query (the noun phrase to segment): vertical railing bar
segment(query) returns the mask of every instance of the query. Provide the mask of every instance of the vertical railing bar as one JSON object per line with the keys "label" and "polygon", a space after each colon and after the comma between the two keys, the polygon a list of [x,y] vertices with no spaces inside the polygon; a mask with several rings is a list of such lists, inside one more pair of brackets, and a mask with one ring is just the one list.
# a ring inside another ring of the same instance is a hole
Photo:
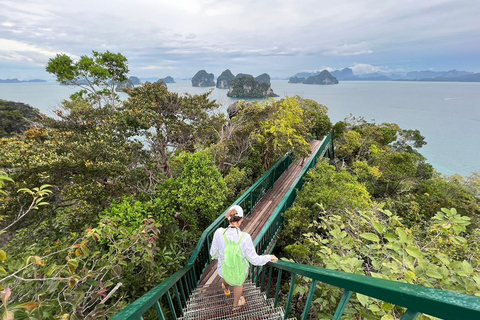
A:
{"label": "vertical railing bar", "polygon": [[183,277],[182,277],[179,282],[180,286],[179,285],[181,295],[183,299],[183,302],[185,303],[181,304],[186,306],[187,299],[186,298],[183,286],[183,280],[182,282]]}
{"label": "vertical railing bar", "polygon": [[192,288],[192,292],[196,289],[197,285],[196,284],[196,276],[193,268],[191,268],[189,272],[191,273]]}
{"label": "vertical railing bar", "polygon": [[346,290],[342,296],[341,300],[338,305],[336,311],[332,320],[340,320],[341,316],[342,316],[345,309],[348,303],[353,292],[348,290]]}
{"label": "vertical railing bar", "polygon": [[180,279],[184,281],[185,289],[185,296],[188,298],[190,295],[190,289],[188,279],[188,272]]}
{"label": "vertical railing bar", "polygon": [[264,291],[265,277],[266,266],[263,266],[262,268],[262,272],[261,287],[261,292],[263,292]]}
{"label": "vertical railing bar", "polygon": [[165,318],[159,302],[158,299],[155,303],[155,306],[157,310],[157,312],[161,320],[165,320]]}
{"label": "vertical railing bar", "polygon": [[197,273],[196,273],[194,268],[192,268],[192,270],[194,278],[194,287],[195,289],[198,285],[200,281],[201,280],[197,278]]}
{"label": "vertical railing bar", "polygon": [[177,300],[178,305],[181,311],[181,315],[183,316],[183,305],[181,300],[179,294],[177,286],[177,283],[175,283],[174,288],[175,295]]}
{"label": "vertical railing bar", "polygon": [[189,293],[189,296],[193,290],[194,290],[196,286],[195,285],[194,278],[193,280],[192,268],[187,272],[188,277],[186,278],[189,280],[191,289]]}
{"label": "vertical railing bar", "polygon": [[402,316],[401,320],[416,320],[421,313],[410,309],[407,309],[406,313]]}
{"label": "vertical railing bar", "polygon": [[269,266],[269,276],[267,288],[266,295],[267,298],[269,298],[270,291],[271,287],[272,275],[273,271],[273,267],[271,266]]}
{"label": "vertical railing bar", "polygon": [[285,308],[285,315],[284,319],[287,319],[290,307],[293,294],[294,289],[297,276],[297,274],[292,274],[292,278],[289,292],[287,302],[287,304]]}
{"label": "vertical railing bar", "polygon": [[277,283],[276,289],[275,300],[274,307],[276,308],[278,305],[278,299],[280,287],[281,281],[282,270],[280,269],[279,268]]}
{"label": "vertical railing bar", "polygon": [[168,290],[166,294],[167,298],[167,301],[169,305],[174,320],[177,320],[177,317],[176,312],[174,307],[173,302],[171,298],[170,293]]}
{"label": "vertical railing bar", "polygon": [[302,320],[306,320],[307,319],[311,304],[311,303],[313,299],[316,287],[317,281],[318,280],[313,280],[311,285],[309,294],[305,305],[302,317]]}

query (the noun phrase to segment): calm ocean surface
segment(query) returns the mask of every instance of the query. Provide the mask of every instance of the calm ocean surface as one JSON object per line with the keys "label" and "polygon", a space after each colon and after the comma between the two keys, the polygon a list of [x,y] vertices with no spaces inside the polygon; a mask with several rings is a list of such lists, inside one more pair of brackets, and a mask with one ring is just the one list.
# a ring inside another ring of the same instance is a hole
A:
{"label": "calm ocean surface", "polygon": [[[297,95],[317,101],[329,107],[329,116],[333,123],[342,120],[349,115],[362,116],[368,121],[398,123],[403,129],[418,129],[426,138],[427,144],[419,150],[437,170],[446,175],[459,174],[467,176],[474,172],[480,172],[480,83],[416,82],[374,82],[344,81],[337,85],[327,86],[289,84],[285,81],[272,81],[272,89],[282,97]],[[0,84],[0,99],[17,101],[27,103],[51,117],[62,100],[68,98],[75,90],[52,82],[37,83]],[[209,88],[193,88],[190,81],[182,81],[168,85],[170,91],[194,94],[206,92]],[[224,111],[229,104],[237,100],[226,97],[227,90],[215,89],[210,97],[223,106]],[[125,98],[126,94],[121,93],[121,97]]]}

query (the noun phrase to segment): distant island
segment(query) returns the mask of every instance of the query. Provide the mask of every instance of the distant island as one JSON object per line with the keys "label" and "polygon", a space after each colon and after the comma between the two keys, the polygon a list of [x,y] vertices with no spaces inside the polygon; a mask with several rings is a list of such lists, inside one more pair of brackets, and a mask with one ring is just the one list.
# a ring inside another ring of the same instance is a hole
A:
{"label": "distant island", "polygon": [[[382,73],[378,72],[359,75],[355,75],[350,67],[339,70],[335,70],[330,72],[332,76],[341,81],[418,81],[459,82],[480,82],[480,73],[476,73],[465,71],[449,70],[451,71],[432,71],[428,70],[424,71],[414,71],[403,74],[395,73]],[[296,74],[290,78],[289,83],[303,83],[310,77],[314,77],[320,75],[321,72],[301,72]]]}
{"label": "distant island", "polygon": [[193,88],[194,87],[213,87],[215,86],[214,75],[213,73],[208,73],[204,70],[199,70],[194,76],[191,80]]}
{"label": "distant island", "polygon": [[131,89],[135,88],[135,84],[133,83],[131,79],[133,77],[130,77],[127,81],[121,82],[116,84],[115,91],[118,92],[123,92],[125,88],[126,89]]}
{"label": "distant island", "polygon": [[319,73],[313,75],[303,74],[300,75],[306,75],[309,77],[298,76],[299,74],[289,79],[289,83],[297,83],[310,84],[325,85],[338,84],[338,81],[336,77],[331,74],[326,70],[324,70]]}
{"label": "distant island", "polygon": [[170,76],[168,76],[164,78],[160,78],[157,82],[163,81],[165,84],[170,83],[175,83],[174,79]]}
{"label": "distant island", "polygon": [[14,79],[0,79],[0,83],[24,83],[41,82],[46,82],[48,81],[40,79],[24,80],[19,80],[16,78],[12,78]]}
{"label": "distant island", "polygon": [[270,79],[269,75],[265,73],[260,75],[255,78],[252,75],[239,73],[232,81],[227,96],[235,98],[257,98],[274,97],[278,97],[278,95],[274,93],[271,87]]}
{"label": "distant island", "polygon": [[221,73],[217,80],[216,87],[220,89],[229,89],[232,82],[235,78],[235,77],[229,69],[227,69]]}

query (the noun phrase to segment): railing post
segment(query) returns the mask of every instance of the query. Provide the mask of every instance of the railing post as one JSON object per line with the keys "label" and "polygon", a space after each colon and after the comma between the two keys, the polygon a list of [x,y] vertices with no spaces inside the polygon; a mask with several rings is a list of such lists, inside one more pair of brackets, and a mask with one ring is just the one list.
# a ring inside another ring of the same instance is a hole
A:
{"label": "railing post", "polygon": [[302,320],[306,320],[310,309],[311,303],[313,299],[316,287],[317,281],[315,280],[313,280],[311,285],[309,293],[305,306],[302,316]]}
{"label": "railing post", "polygon": [[173,317],[174,320],[177,320],[177,317],[173,303],[173,302],[170,296],[170,292],[168,290],[166,294],[167,295],[167,299],[170,309],[172,313]]}
{"label": "railing post", "polygon": [[268,298],[270,293],[271,285],[272,275],[273,271],[273,267],[271,266],[269,266],[269,277],[267,286],[266,297]]}
{"label": "railing post", "polygon": [[291,303],[293,293],[295,285],[297,275],[296,274],[292,274],[292,278],[290,286],[289,295],[288,294],[287,304],[285,308],[285,314],[284,319],[287,319]]}
{"label": "railing post", "polygon": [[409,308],[403,316],[402,316],[401,320],[416,320],[421,313],[418,312],[410,309]]}
{"label": "railing post", "polygon": [[165,318],[159,302],[160,301],[156,301],[155,304],[155,306],[157,310],[157,312],[161,320],[165,320]]}
{"label": "railing post", "polygon": [[262,268],[262,272],[261,287],[261,292],[265,291],[262,289],[264,289],[265,275],[266,268],[264,265]]}
{"label": "railing post", "polygon": [[345,309],[348,303],[353,292],[351,291],[345,291],[338,306],[337,307],[333,320],[340,320],[341,316],[342,316]]}
{"label": "railing post", "polygon": [[278,300],[279,292],[281,281],[282,270],[280,269],[278,273],[278,276],[276,290],[274,306],[276,308],[278,305]]}
{"label": "railing post", "polygon": [[175,282],[174,289],[175,294],[177,301],[178,305],[181,312],[182,317],[183,315],[183,304],[180,298],[179,293],[177,288],[177,284]]}

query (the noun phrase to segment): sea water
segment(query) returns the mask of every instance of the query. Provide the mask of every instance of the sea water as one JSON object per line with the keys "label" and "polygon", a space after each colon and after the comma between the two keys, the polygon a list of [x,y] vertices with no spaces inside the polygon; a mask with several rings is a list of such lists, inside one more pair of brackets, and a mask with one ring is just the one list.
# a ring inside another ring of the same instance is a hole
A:
{"label": "sea water", "polygon": [[[290,84],[286,81],[272,81],[272,89],[281,97],[296,95],[314,100],[329,107],[329,117],[333,123],[340,121],[351,115],[357,117],[362,116],[368,121],[397,123],[404,129],[419,129],[428,144],[419,150],[438,171],[446,175],[459,174],[467,176],[474,172],[480,172],[480,83],[434,82],[381,82],[343,81],[336,85],[323,86],[317,85]],[[0,84],[0,99],[23,102],[37,108],[43,113],[53,117],[53,111],[59,108],[61,101],[68,98],[76,89],[59,85],[53,82],[37,83]],[[190,81],[181,81],[167,85],[171,92],[198,94],[212,90],[210,97],[223,106],[219,109],[225,113],[227,106],[239,99],[227,98],[225,89],[192,87]],[[125,99],[128,95],[121,93],[121,98]]]}

